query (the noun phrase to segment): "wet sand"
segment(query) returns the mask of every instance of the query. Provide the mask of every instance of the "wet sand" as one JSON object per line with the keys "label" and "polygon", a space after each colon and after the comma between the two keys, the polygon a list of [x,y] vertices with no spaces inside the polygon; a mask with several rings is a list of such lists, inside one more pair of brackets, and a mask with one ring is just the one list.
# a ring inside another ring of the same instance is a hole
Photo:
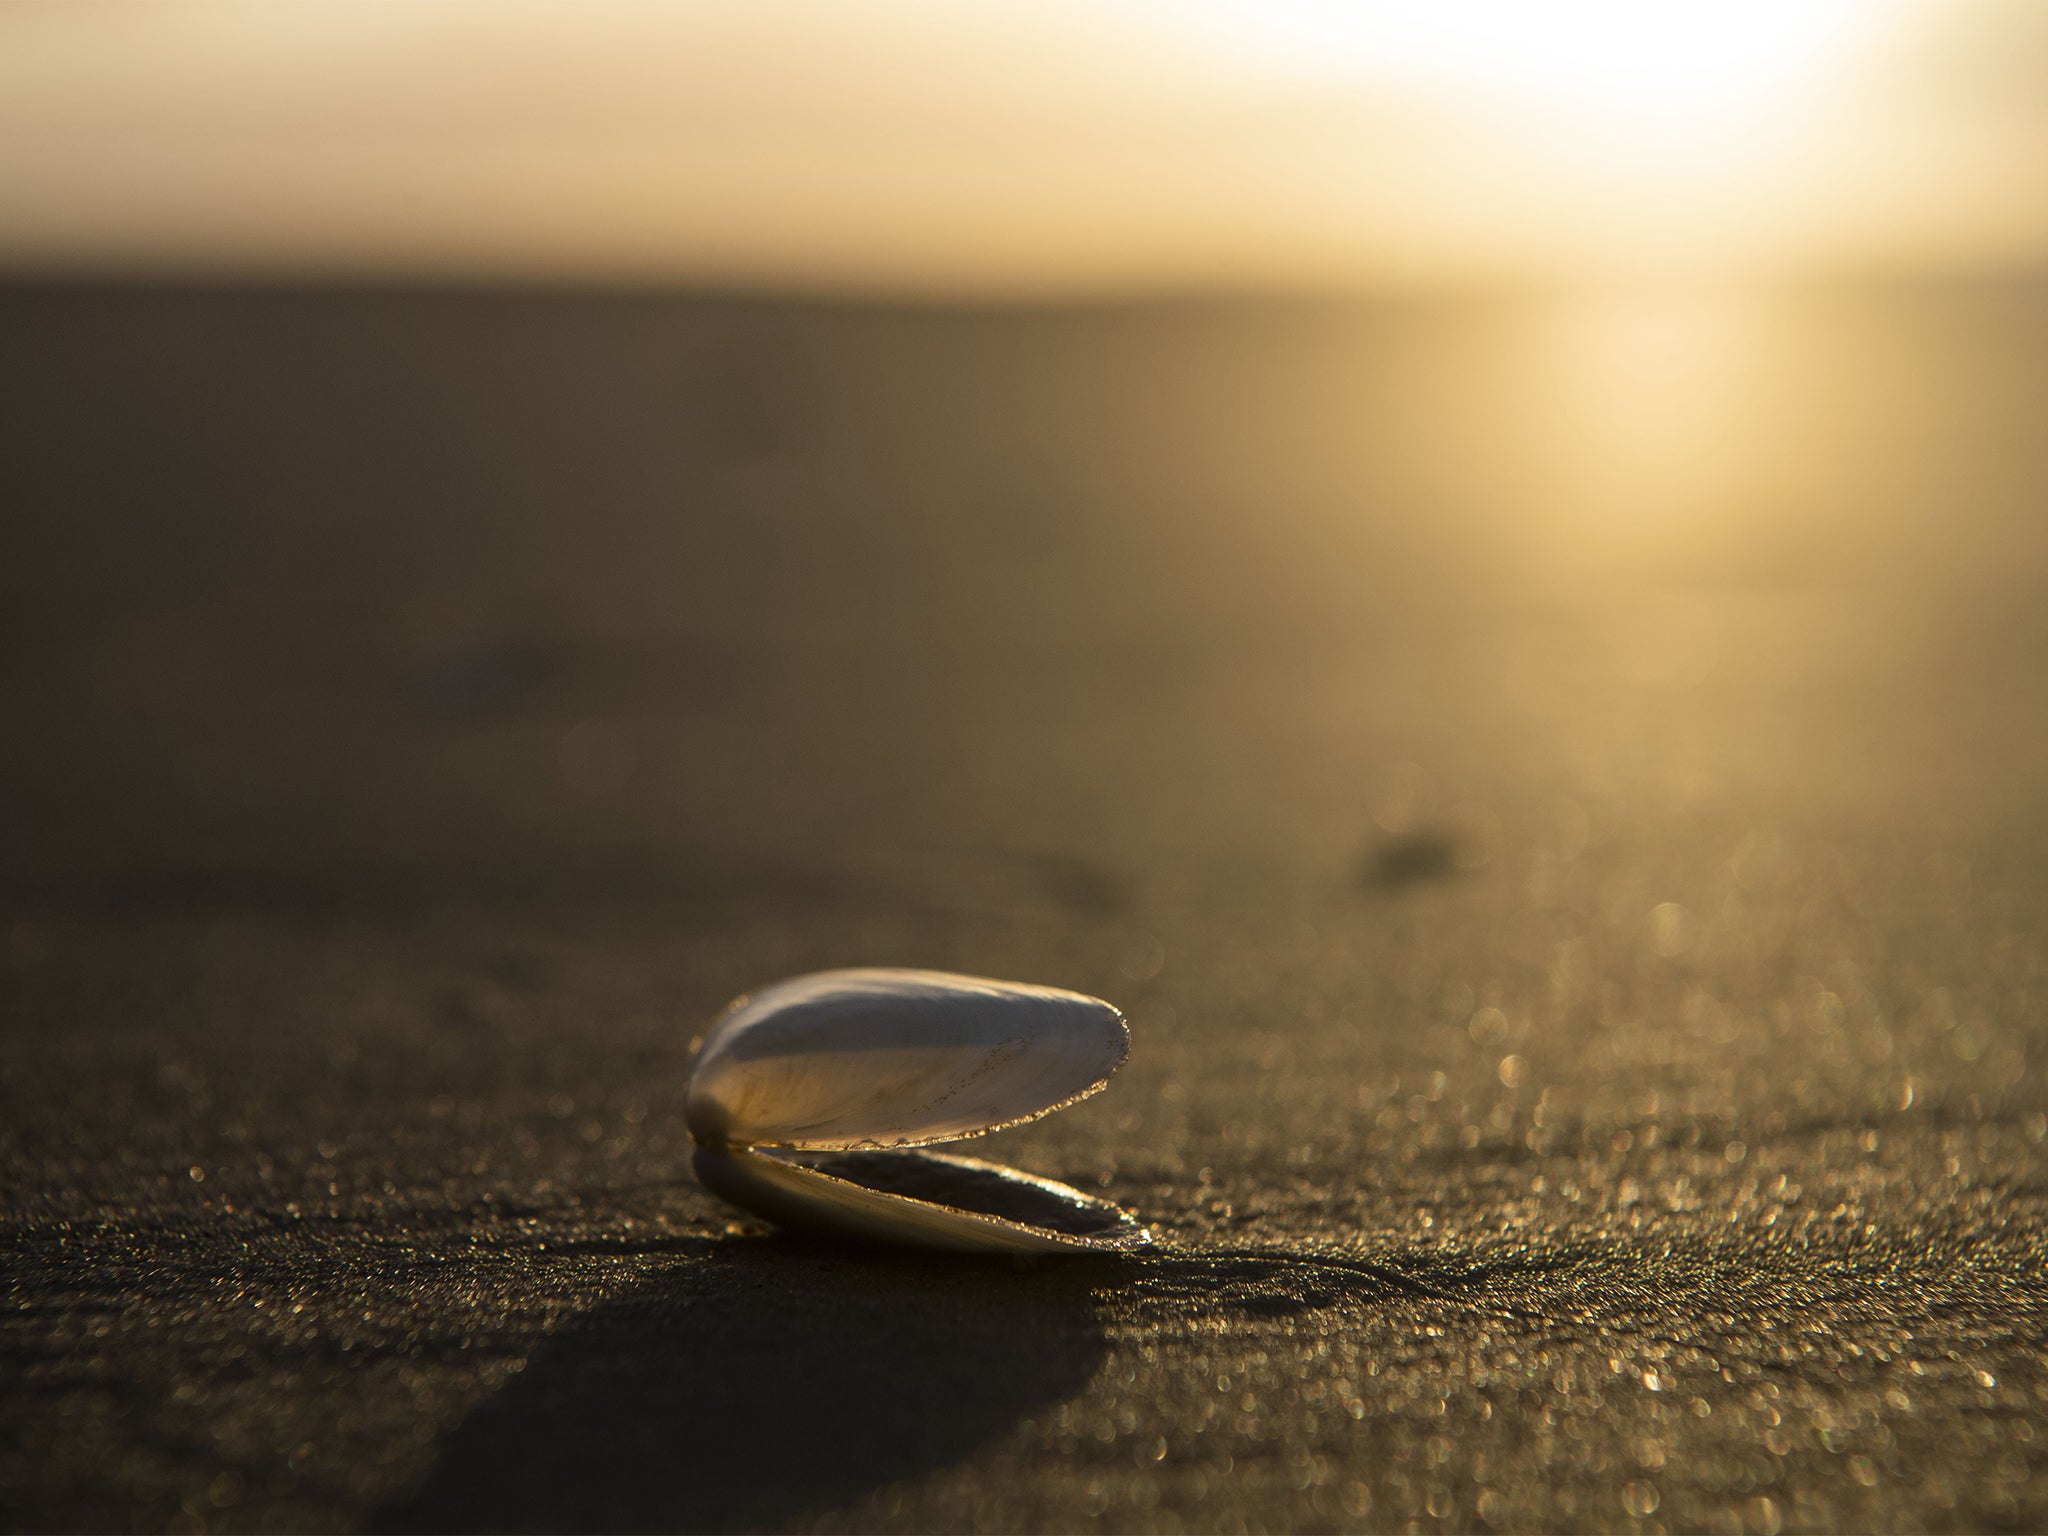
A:
{"label": "wet sand", "polygon": [[[1295,510],[1260,529],[1133,463],[1085,478],[1091,441],[1047,419],[1041,456],[970,431],[1030,370],[959,371],[1005,322],[807,315],[684,302],[13,290],[5,297],[10,618],[0,685],[0,1148],[12,1303],[0,1325],[0,1511],[10,1529],[2037,1529],[2048,1524],[2044,1141],[2048,1141],[2048,624],[2023,572],[1966,586],[1862,567],[1849,579],[1532,585],[1482,550],[1368,521],[1339,536]],[[782,1238],[696,1188],[680,1111],[692,1037],[729,997],[780,975],[849,963],[933,966],[1080,988],[1127,1011],[1134,1055],[1107,1093],[966,1149],[1109,1194],[1154,1224],[1155,1254],[1083,1265],[928,1259]],[[843,384],[867,370],[893,404],[849,416]]]}

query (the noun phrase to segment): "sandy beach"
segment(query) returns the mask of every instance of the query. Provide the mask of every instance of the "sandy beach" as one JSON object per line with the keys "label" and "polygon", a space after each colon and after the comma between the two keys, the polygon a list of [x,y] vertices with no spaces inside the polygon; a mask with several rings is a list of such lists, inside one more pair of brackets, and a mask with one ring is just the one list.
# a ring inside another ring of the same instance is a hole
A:
{"label": "sandy beach", "polygon": [[[1953,517],[1828,522],[1671,569],[1588,575],[1407,469],[1387,413],[1300,410],[1220,440],[1244,388],[1326,399],[1321,320],[1298,309],[937,311],[666,296],[14,284],[1,293],[0,553],[0,1189],[10,1302],[0,1325],[0,1523],[13,1530],[2033,1530],[2047,1525],[2048,626],[2037,573],[2040,378],[1975,411]],[[1153,1253],[1081,1263],[931,1259],[781,1236],[696,1187],[681,1109],[693,1040],[731,997],[782,975],[859,963],[921,966],[1077,988],[1125,1010],[1134,1053],[1106,1093],[964,1148],[1110,1196],[1152,1224]],[[2038,334],[2048,302],[2023,285],[1894,306],[1928,347]],[[1452,322],[1401,310],[1344,321],[1393,359],[1430,353]],[[1332,479],[1344,443],[1384,475]]]}

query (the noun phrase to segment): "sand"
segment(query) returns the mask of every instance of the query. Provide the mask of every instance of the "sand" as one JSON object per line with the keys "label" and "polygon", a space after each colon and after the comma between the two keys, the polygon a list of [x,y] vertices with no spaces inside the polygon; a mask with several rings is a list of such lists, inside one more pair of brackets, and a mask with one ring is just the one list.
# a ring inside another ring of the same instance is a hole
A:
{"label": "sand", "polygon": [[[0,1323],[0,1515],[10,1529],[2019,1530],[2048,1527],[2048,1284],[2043,1277],[2048,968],[2048,644],[2033,591],[1801,584],[1534,590],[1359,567],[1355,605],[1269,603],[1263,577],[1099,507],[1026,523],[1014,559],[879,491],[855,521],[750,426],[713,472],[675,478],[661,412],[537,446],[521,426],[572,415],[593,366],[484,404],[457,331],[528,338],[538,323],[391,301],[26,293],[8,301],[58,402],[6,443],[22,484],[14,626],[0,836],[0,1144],[10,1305]],[[1078,988],[1126,1010],[1136,1047],[1107,1093],[967,1149],[1108,1194],[1153,1224],[1154,1254],[1085,1263],[942,1260],[781,1237],[695,1187],[680,1110],[693,1036],[729,997],[776,976],[848,963],[931,966]],[[314,392],[322,415],[278,406],[232,473],[177,423]],[[137,393],[169,334],[193,344],[192,392]],[[65,387],[109,413],[84,448],[55,430]],[[596,358],[636,333],[604,306],[579,319]]]}

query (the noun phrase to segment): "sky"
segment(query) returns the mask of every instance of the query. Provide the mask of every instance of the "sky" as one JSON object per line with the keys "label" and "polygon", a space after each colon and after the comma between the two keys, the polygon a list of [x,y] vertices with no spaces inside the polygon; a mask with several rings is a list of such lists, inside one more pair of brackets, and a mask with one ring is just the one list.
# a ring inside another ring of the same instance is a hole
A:
{"label": "sky", "polygon": [[749,0],[737,2],[109,4],[62,0],[0,6],[0,270],[370,274],[702,282],[805,289],[1021,296],[1165,289],[1373,287],[1608,276],[2005,269],[2048,263],[2048,5],[2026,0],[1553,0],[1547,4],[1408,0],[976,0]]}

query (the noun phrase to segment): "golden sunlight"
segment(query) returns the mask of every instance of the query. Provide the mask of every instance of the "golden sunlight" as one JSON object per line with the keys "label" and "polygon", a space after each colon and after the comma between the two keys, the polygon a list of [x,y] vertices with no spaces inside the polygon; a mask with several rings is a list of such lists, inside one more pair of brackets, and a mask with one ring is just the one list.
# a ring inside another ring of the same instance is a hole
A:
{"label": "golden sunlight", "polygon": [[1731,479],[1754,451],[1767,318],[1756,295],[1712,291],[1622,290],[1562,301],[1539,321],[1526,383],[1534,398],[1547,402],[1548,463],[1560,499],[1559,533],[1585,539],[1584,553],[1599,559],[1648,555],[1697,533],[1701,522],[1725,516],[1740,494]]}
{"label": "golden sunlight", "polygon": [[1588,280],[2030,262],[2048,251],[2048,204],[2034,189],[2048,115],[2048,9],[1981,0],[1060,0],[748,0],[487,7],[428,0],[400,7],[311,0],[296,6],[0,5],[0,267],[519,273],[836,289],[1026,295],[1096,290]]}
{"label": "golden sunlight", "polygon": [[1650,5],[1637,0],[1565,0],[1539,5],[1507,0],[1395,0],[1366,6],[1342,0],[1208,0],[1212,19],[1243,43],[1266,48],[1306,71],[1359,74],[1508,100],[1618,128],[1723,127],[1729,118],[1811,79],[1871,31],[1886,7],[1870,0],[1680,0]]}

